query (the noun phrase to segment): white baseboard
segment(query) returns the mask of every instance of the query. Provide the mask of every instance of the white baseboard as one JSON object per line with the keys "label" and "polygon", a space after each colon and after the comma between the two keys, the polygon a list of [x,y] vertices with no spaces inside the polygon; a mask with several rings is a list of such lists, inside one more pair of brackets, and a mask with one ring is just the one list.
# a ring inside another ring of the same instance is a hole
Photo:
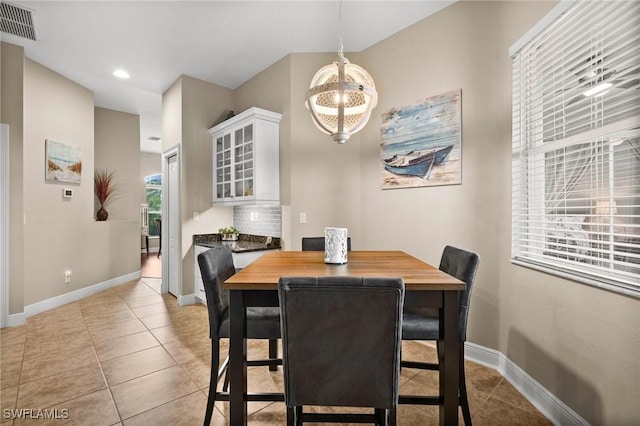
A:
{"label": "white baseboard", "polygon": [[23,313],[9,315],[8,322],[8,326],[16,326],[24,324],[27,318],[32,316],[84,298],[118,285],[141,278],[141,271],[138,271],[128,274],[86,287],[26,306]]}
{"label": "white baseboard", "polygon": [[561,425],[567,425],[586,426],[590,424],[517,365],[500,352],[495,350],[472,343],[466,341],[465,346],[465,358],[498,371],[505,378],[533,405],[554,424]]}
{"label": "white baseboard", "polygon": [[195,304],[196,303],[200,301],[196,298],[195,294],[190,294],[188,295],[182,295],[177,297],[178,305],[179,306],[183,306]]}
{"label": "white baseboard", "polygon": [[179,306],[183,306],[187,305],[198,304],[198,303],[203,304],[206,306],[206,301],[204,301],[199,298],[194,294],[190,294],[190,295],[179,296],[177,297],[178,303]]}
{"label": "white baseboard", "polygon": [[19,326],[25,324],[26,320],[26,316],[24,312],[21,313],[8,315],[7,322],[7,326],[10,327]]}

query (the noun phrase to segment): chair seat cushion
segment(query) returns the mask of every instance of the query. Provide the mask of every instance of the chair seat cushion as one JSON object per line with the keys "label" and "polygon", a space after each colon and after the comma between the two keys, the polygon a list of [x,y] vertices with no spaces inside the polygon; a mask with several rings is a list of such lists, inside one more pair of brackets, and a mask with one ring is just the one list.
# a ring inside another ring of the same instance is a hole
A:
{"label": "chair seat cushion", "polygon": [[439,323],[438,310],[436,309],[422,308],[405,308],[403,316],[402,331],[402,340],[437,340],[439,335]]}
{"label": "chair seat cushion", "polygon": [[[252,339],[260,338],[261,339],[273,339],[280,338],[281,334],[280,327],[280,315],[278,307],[255,307],[251,308],[247,308],[247,338]],[[230,337],[229,330],[229,311],[227,310],[223,318],[219,331],[221,339]]]}

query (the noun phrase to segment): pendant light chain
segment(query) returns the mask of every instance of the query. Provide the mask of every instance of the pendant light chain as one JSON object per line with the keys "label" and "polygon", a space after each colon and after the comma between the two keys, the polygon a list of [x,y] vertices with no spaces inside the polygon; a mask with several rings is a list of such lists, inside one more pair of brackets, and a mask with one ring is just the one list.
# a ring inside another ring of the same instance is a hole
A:
{"label": "pendant light chain", "polygon": [[343,38],[343,25],[342,8],[343,2],[344,1],[340,0],[339,5],[339,47],[338,54],[341,60],[345,59],[344,55]]}

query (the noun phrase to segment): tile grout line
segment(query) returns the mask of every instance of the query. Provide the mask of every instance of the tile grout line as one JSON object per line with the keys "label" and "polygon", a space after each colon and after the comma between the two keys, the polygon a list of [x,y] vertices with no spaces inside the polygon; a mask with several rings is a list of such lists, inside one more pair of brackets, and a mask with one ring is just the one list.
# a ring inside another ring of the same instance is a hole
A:
{"label": "tile grout line", "polygon": [[[184,371],[181,365],[177,361],[153,333],[152,331],[142,319],[133,309],[125,299],[118,292],[118,295],[129,308],[133,315],[140,321],[147,331],[156,341],[159,345],[172,360],[175,364],[173,366],[167,367],[130,379],[118,384],[119,385],[162,371],[166,370],[175,366],[179,368],[184,376],[185,374],[195,387],[195,391],[150,408],[125,419],[124,420],[114,399],[114,404],[118,412],[121,422],[138,416],[162,406],[166,405],[185,397],[201,391],[200,387],[195,384],[191,379]],[[142,282],[147,288],[149,288],[157,294],[162,295],[150,287],[141,277],[138,283]],[[111,387],[105,377],[105,381],[109,388],[111,395]],[[142,349],[144,350],[133,352],[136,353],[147,349]],[[143,306],[150,306],[151,304]],[[115,359],[120,357],[116,357]]]}
{"label": "tile grout line", "polygon": [[501,376],[501,380],[498,383],[485,402],[483,406],[492,398],[502,403],[507,405],[513,409],[516,409],[526,413],[532,414],[543,418],[547,420],[546,417],[537,411],[533,412],[522,407],[514,404],[510,402],[496,396],[494,397],[493,395],[501,383],[505,382],[510,385],[511,385],[509,381],[505,378]]}
{"label": "tile grout line", "polygon": [[[111,386],[107,380],[102,367],[102,362],[99,360],[101,370],[103,374],[105,382],[109,390],[110,395],[117,412],[120,419],[121,424],[123,424],[124,420],[119,407],[115,400]],[[118,296],[127,306],[129,310],[140,323],[144,326],[145,330],[151,334],[161,346],[161,344],[155,336],[147,326],[135,312],[129,304],[121,295],[119,292],[116,292]],[[146,285],[141,277],[136,283],[142,282]],[[135,417],[135,416],[127,417],[127,421],[130,418]],[[130,379],[130,380],[121,383],[125,383],[134,379]],[[142,377],[147,375],[143,375]]]}
{"label": "tile grout line", "polygon": [[[190,359],[182,365],[178,363],[178,359],[165,346],[180,340],[180,337],[170,342],[162,343],[156,335],[152,332],[153,329],[143,321],[143,317],[148,317],[143,312],[153,312],[153,308],[148,311],[142,310],[140,317],[126,299],[127,295],[133,304],[137,304],[136,291],[138,284],[143,284],[145,289],[150,288],[156,294],[157,292],[148,284],[141,279],[129,282],[129,285],[125,284],[120,292],[115,289],[108,296],[108,300],[113,296],[117,295],[118,302],[123,302],[130,314],[143,325],[143,331],[126,334],[118,337],[123,337],[133,335],[144,332],[150,333],[153,338],[153,342],[158,344],[152,348],[160,346],[168,354],[174,365],[179,367],[179,372],[195,386],[195,390],[179,397],[167,401],[124,419],[116,402],[113,394],[112,387],[107,380],[103,364],[103,362],[98,355],[97,348],[97,344],[101,344],[102,342],[97,342],[89,330],[88,322],[91,318],[93,302],[97,307],[101,303],[100,299],[90,301],[83,306],[79,301],[73,302],[75,306],[68,313],[75,315],[75,308],[80,314],[79,318],[82,322],[82,327],[77,327],[79,333],[87,332],[89,339],[89,343],[92,347],[94,356],[96,357],[105,386],[105,388],[80,395],[66,401],[54,404],[47,404],[52,406],[50,407],[60,406],[70,402],[107,389],[109,393],[112,406],[116,409],[117,417],[120,420],[115,422],[116,416],[113,416],[115,424],[124,424],[125,420],[130,421],[134,418],[169,404],[175,403],[177,407],[182,405],[178,400],[189,397],[196,398],[196,392],[201,392],[207,398],[205,391],[208,387],[207,386],[199,387],[195,380],[199,382],[202,377],[198,374],[191,375],[186,373],[186,371],[202,371],[206,362],[203,362],[201,342],[204,338],[203,328],[199,325],[193,327],[193,336],[197,338],[184,343],[186,349],[189,353],[185,352],[185,355],[194,354],[201,362],[197,363],[198,370],[191,370],[187,369],[187,365],[192,366]],[[487,409],[487,403],[492,400],[501,403],[505,405],[505,409],[509,411],[514,410],[514,416],[534,415],[542,419],[546,419],[542,414],[536,411],[531,411],[513,403],[504,400],[509,398],[512,393],[519,395],[517,391],[514,392],[510,389],[502,388],[504,376],[500,375],[500,378],[495,385],[491,388],[483,402],[478,407],[472,415],[473,418],[486,419],[492,419],[484,415],[491,413]],[[29,342],[37,342],[37,340],[29,340],[30,330],[32,335],[38,336],[40,332],[40,326],[36,327],[34,324],[40,325],[39,321],[35,322],[31,321],[24,325],[24,337],[21,344],[22,348],[22,355],[20,359],[18,380],[15,398],[16,407],[20,396],[21,381],[25,372],[25,367],[30,363],[24,363],[31,357],[26,357],[27,353],[27,347]],[[182,312],[171,309],[167,312],[169,322],[166,326],[174,327],[179,326],[183,323],[182,319],[187,318],[198,324],[203,317],[203,311],[197,310],[190,310],[188,307],[184,317]],[[67,310],[61,316],[57,315],[50,318],[54,321],[51,327],[55,327],[62,323],[67,324],[63,321],[68,320]],[[108,307],[105,311],[105,323],[110,323],[107,317],[117,311],[121,305],[114,300],[114,305]],[[171,366],[133,378],[118,384],[119,385],[126,382],[153,374],[174,367]],[[217,403],[215,407],[218,416],[226,422],[229,422],[222,409]],[[420,372],[409,376],[405,382],[410,382],[420,375]],[[275,405],[274,402],[254,412],[253,414],[258,413]],[[158,305],[171,303],[172,302],[164,297],[162,301],[157,302]],[[190,329],[185,329],[178,327],[181,331],[175,336],[181,336],[185,330],[191,333]],[[48,330],[48,324],[49,317],[43,318],[47,323],[43,322],[42,325],[46,325],[44,331]],[[2,423],[2,426],[15,424],[15,421]],[[145,348],[131,353],[137,353],[151,348]],[[113,367],[117,369],[120,365],[117,361]],[[85,405],[79,405],[78,408],[90,408]],[[116,338],[115,337],[102,341],[108,342]],[[117,359],[128,354],[109,359]],[[503,393],[504,399],[498,396]],[[177,352],[174,354],[179,357],[180,353]],[[511,401],[518,402],[517,398]],[[209,362],[209,370],[212,364]],[[97,333],[95,337],[100,337]],[[493,420],[498,420],[495,416]],[[109,304],[103,304],[104,307]],[[142,306],[151,306],[151,304]],[[116,311],[110,310],[115,308]],[[149,323],[153,325],[153,321]]]}
{"label": "tile grout line", "polygon": [[[102,363],[96,349],[96,344],[91,333],[88,329],[88,327],[86,324],[86,319],[84,313],[81,309],[82,317],[89,336],[90,341],[100,369],[101,374],[109,394],[112,403],[115,408],[120,423],[121,425],[123,420],[119,409],[116,403],[110,386],[103,369]],[[119,293],[117,297],[120,297]]]}
{"label": "tile grout line", "polygon": [[[76,304],[82,319],[83,325],[91,341],[92,348],[93,348],[95,354],[95,348],[91,339],[91,335],[86,325],[84,314],[82,310],[77,301],[76,301],[66,305]],[[43,407],[46,409],[51,409],[57,405],[61,405],[80,398],[90,394],[85,394],[68,400],[55,403],[47,407]],[[26,350],[26,338],[28,335],[28,329],[25,332],[25,341],[23,353],[23,360],[21,364],[20,375],[21,380],[24,361]],[[55,374],[43,377],[36,379],[24,383],[30,383],[39,380],[54,376]],[[17,407],[17,402],[19,395],[19,391],[21,383],[19,383],[16,398],[16,409]],[[101,367],[97,358],[97,353],[96,356],[96,361],[98,361],[98,365]],[[94,393],[99,391],[103,389],[98,390],[90,393]],[[15,419],[12,423],[15,423]],[[29,325],[27,323],[25,326]],[[106,385],[106,379],[105,382]]]}
{"label": "tile grout line", "polygon": [[[26,323],[23,327],[25,327],[24,334],[24,339],[22,345],[22,355],[20,363],[20,368],[18,376],[18,380],[16,386],[16,390],[15,401],[14,405],[15,409],[18,409],[18,402],[20,394],[20,388],[22,376],[22,372],[23,368],[26,349],[27,333]],[[10,424],[13,425],[16,420],[12,419]]]}

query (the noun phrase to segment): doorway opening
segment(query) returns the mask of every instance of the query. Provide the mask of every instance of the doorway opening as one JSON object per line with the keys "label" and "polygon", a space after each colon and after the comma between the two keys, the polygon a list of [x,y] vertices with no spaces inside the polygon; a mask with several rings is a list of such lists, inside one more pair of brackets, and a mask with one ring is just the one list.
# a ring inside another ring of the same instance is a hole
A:
{"label": "doorway opening", "polygon": [[162,209],[162,173],[156,173],[145,177],[145,203],[141,205],[140,214],[142,237],[141,243],[142,247],[141,258],[141,272],[142,278],[151,278],[161,280],[162,276],[162,229],[161,225]]}

